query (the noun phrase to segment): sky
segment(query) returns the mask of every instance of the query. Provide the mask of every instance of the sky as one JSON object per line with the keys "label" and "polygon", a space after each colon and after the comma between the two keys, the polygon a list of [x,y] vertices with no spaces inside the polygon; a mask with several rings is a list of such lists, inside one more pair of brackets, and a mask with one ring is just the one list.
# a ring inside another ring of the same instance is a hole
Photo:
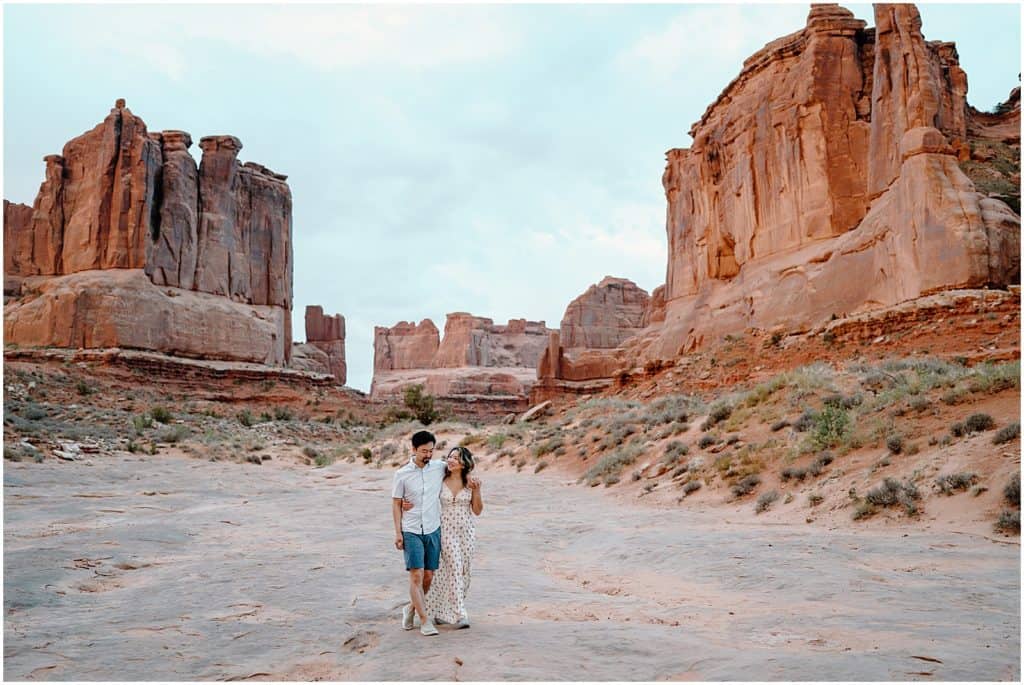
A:
{"label": "sky", "polygon": [[[366,391],[372,379],[373,327],[431,318],[443,331],[446,312],[466,311],[504,323],[511,318],[542,320],[556,329],[568,303],[606,275],[629,278],[649,292],[664,281],[666,268],[665,201],[661,183],[665,150],[690,145],[688,130],[756,49],[805,25],[808,3],[781,5],[4,5],[3,10],[3,198],[31,204],[43,178],[43,158],[103,120],[118,97],[154,131],[180,128],[193,136],[232,134],[243,140],[242,161],[255,161],[287,176],[293,195],[294,337],[304,340],[304,309],[310,303],[346,317],[348,385]],[[919,4],[925,38],[955,41],[969,82],[968,102],[988,111],[1019,84],[1021,11],[1018,5]],[[873,24],[870,4],[846,4],[859,17]]]}

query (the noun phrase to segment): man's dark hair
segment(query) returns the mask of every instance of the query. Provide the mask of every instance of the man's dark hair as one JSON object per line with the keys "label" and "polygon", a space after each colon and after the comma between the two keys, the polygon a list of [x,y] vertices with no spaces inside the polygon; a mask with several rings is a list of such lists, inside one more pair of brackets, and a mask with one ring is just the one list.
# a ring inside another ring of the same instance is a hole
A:
{"label": "man's dark hair", "polygon": [[417,432],[412,435],[412,445],[414,450],[420,446],[430,443],[436,443],[436,439],[434,435],[428,431],[423,430]]}

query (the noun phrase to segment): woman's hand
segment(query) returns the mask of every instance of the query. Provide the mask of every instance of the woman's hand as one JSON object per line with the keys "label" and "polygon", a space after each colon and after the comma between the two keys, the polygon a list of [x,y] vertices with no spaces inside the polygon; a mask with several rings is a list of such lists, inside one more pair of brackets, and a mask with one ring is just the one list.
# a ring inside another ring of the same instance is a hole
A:
{"label": "woman's hand", "polygon": [[469,476],[467,485],[471,490],[476,491],[481,487],[482,483],[479,479],[474,476]]}
{"label": "woman's hand", "polygon": [[402,507],[403,511],[408,511],[412,509],[414,505],[411,501],[407,499],[403,499],[402,503]]}

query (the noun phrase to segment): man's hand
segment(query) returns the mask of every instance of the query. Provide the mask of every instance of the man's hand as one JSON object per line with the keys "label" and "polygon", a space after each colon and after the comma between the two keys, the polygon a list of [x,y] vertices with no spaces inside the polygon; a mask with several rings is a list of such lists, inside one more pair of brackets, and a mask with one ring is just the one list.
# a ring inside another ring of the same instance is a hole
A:
{"label": "man's hand", "polygon": [[411,501],[407,499],[403,499],[402,503],[402,507],[403,511],[408,511],[412,509],[414,505]]}
{"label": "man's hand", "polygon": [[468,487],[472,490],[476,490],[480,488],[482,483],[479,479],[474,476],[470,476],[468,479]]}
{"label": "man's hand", "polygon": [[396,549],[400,550],[404,550],[404,545],[403,536],[399,534],[400,535],[396,535],[394,542]]}

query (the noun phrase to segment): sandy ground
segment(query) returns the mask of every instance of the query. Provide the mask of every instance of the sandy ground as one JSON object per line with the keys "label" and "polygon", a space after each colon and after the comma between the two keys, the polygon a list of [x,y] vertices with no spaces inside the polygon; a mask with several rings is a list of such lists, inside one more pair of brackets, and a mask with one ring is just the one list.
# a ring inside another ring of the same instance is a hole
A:
{"label": "sandy ground", "polygon": [[16,680],[235,680],[240,679],[435,680],[1018,680],[1020,676],[1020,547],[970,535],[902,529],[840,532],[810,525],[727,524],[715,514],[637,506],[545,474],[483,473],[486,510],[478,524],[478,553],[469,601],[473,628],[429,638],[399,628],[399,611],[405,592],[405,569],[391,543],[388,492],[391,473],[342,463],[314,471],[271,462],[261,466],[170,457],[96,457],[86,462],[4,464],[4,677]]}

